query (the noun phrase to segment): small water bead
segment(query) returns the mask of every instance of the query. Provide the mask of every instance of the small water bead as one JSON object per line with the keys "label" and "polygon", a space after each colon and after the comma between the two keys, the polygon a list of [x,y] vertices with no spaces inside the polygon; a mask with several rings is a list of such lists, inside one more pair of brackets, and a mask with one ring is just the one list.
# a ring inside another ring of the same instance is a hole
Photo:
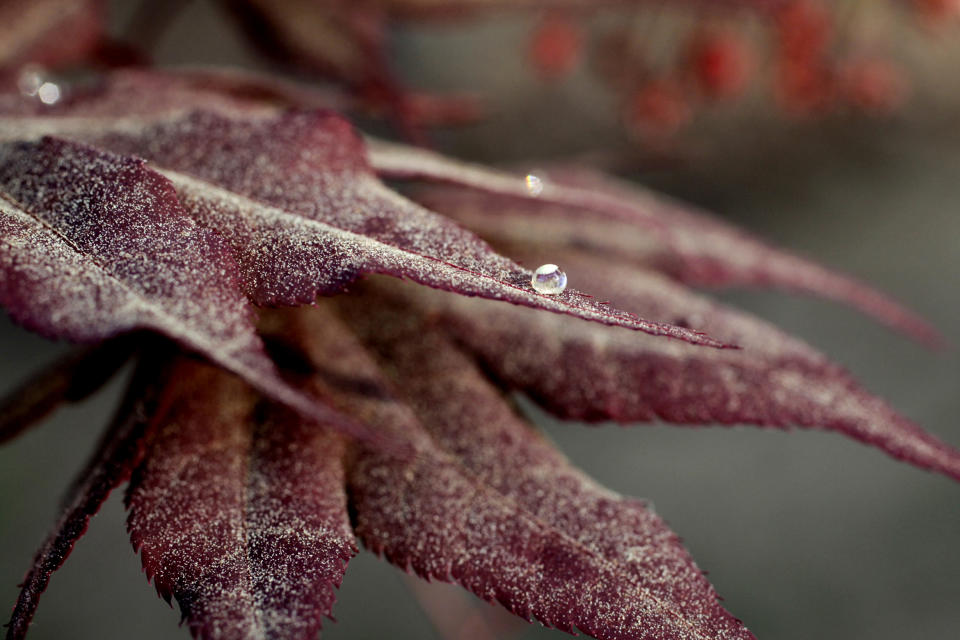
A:
{"label": "small water bead", "polygon": [[562,293],[565,289],[567,285],[567,276],[557,265],[551,264],[546,264],[539,267],[534,273],[531,280],[531,285],[536,292],[547,295],[557,295]]}
{"label": "small water bead", "polygon": [[50,82],[43,82],[37,90],[37,96],[43,104],[50,105],[54,104],[60,100],[61,94],[60,88],[57,84]]}
{"label": "small water bead", "polygon": [[35,65],[27,65],[20,73],[17,80],[19,89],[22,95],[26,96],[35,97],[45,104],[50,105],[57,103],[61,97],[61,89],[56,83],[45,80],[46,73],[43,68]]}
{"label": "small water bead", "polygon": [[543,192],[543,181],[537,176],[531,173],[525,177],[525,185],[530,196],[537,197]]}

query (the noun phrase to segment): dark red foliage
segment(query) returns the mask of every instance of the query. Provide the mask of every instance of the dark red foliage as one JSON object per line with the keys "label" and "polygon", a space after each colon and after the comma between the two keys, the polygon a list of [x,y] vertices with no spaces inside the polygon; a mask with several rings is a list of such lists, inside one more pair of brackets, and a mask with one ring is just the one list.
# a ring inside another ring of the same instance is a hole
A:
{"label": "dark red foliage", "polygon": [[354,334],[325,308],[293,316],[269,328],[276,338],[305,351],[315,369],[317,394],[347,413],[408,440],[416,454],[412,459],[361,446],[347,474],[358,537],[373,551],[424,578],[457,582],[488,601],[497,601],[516,614],[569,632],[578,628],[598,638],[668,638],[672,640],[754,637],[717,603],[715,593],[663,522],[637,502],[618,499],[579,473],[515,415],[471,363],[437,332],[428,330],[401,307],[396,310],[357,314],[366,302],[345,300],[344,318],[381,355],[383,372],[390,368],[397,395]]}
{"label": "dark red foliage", "polygon": [[495,242],[562,249],[574,247],[600,254],[618,262],[631,263],[659,270],[686,284],[710,288],[737,286],[770,287],[827,298],[846,303],[890,326],[930,345],[942,343],[939,333],[924,320],[881,293],[852,278],[775,247],[692,206],[588,170],[561,166],[538,174],[541,187],[535,198],[510,174],[444,158],[430,152],[380,143],[371,146],[371,162],[378,172],[388,177],[418,179],[465,188],[430,187],[418,190],[415,197],[423,203],[454,218]]}
{"label": "dark red foliage", "polygon": [[[47,337],[90,343],[136,329],[152,329],[167,335],[241,375],[265,393],[296,408],[306,415],[336,421],[328,410],[286,386],[265,354],[252,322],[252,314],[239,291],[236,261],[221,236],[186,216],[171,183],[136,157],[124,157],[63,139],[45,137],[36,141],[2,143],[0,147],[0,228],[5,242],[0,247],[0,301],[16,322]],[[343,421],[342,430],[363,435],[364,429]]]}
{"label": "dark red foliage", "polygon": [[129,527],[134,548],[141,553],[145,572],[165,600],[176,598],[193,634],[199,637],[314,638],[333,605],[334,587],[339,586],[348,560],[356,551],[347,513],[342,463],[344,445],[337,436],[283,408],[263,404],[256,393],[241,380],[209,365],[183,360],[173,370],[173,382],[167,388],[167,402],[154,418],[154,435],[148,440],[146,457],[128,487]]}
{"label": "dark red foliage", "polygon": [[[595,174],[565,168],[526,177],[465,164],[422,150],[361,138],[319,92],[253,75],[189,72],[114,74],[97,87],[68,94],[53,108],[21,96],[0,96],[0,303],[16,321],[42,335],[95,345],[37,376],[0,405],[0,440],[15,436],[59,403],[89,394],[137,347],[138,368],[116,420],[68,496],[66,511],[37,556],[14,612],[8,637],[23,638],[45,586],[112,488],[132,476],[127,495],[130,537],[161,597],[177,600],[193,635],[202,638],[308,638],[316,636],[359,538],[370,549],[420,576],[457,583],[527,619],[609,640],[747,640],[753,635],[726,610],[674,533],[644,503],[606,490],[577,470],[512,408],[505,394],[520,389],[563,418],[799,426],[837,430],[926,469],[960,479],[960,455],[860,388],[837,364],[761,321],[699,297],[684,285],[770,285],[844,301],[922,340],[934,343],[938,334],[922,320],[861,283],[790,255],[693,208]],[[533,264],[556,261],[599,299],[572,289],[550,295],[533,288],[530,271],[486,242]],[[420,180],[415,203],[381,180]],[[789,51],[816,49],[815,36],[791,35]],[[608,296],[644,313],[645,319],[610,306]]]}
{"label": "dark red foliage", "polygon": [[467,350],[473,353],[501,386],[522,391],[556,415],[566,419],[631,423],[659,420],[681,424],[750,424],[788,428],[798,426],[836,431],[877,447],[894,457],[960,480],[960,452],[930,435],[858,386],[848,373],[809,346],[748,315],[728,309],[686,291],[657,274],[638,269],[601,266],[596,260],[567,252],[563,261],[597,290],[642,306],[658,316],[707,328],[713,333],[750,345],[742,350],[703,350],[661,340],[613,335],[585,325],[515,309],[500,313],[481,301],[443,298],[407,290],[403,304],[422,307],[424,312],[440,318],[447,331]]}
{"label": "dark red foliage", "polygon": [[[327,111],[287,112],[274,116],[224,97],[212,104],[204,93],[194,93],[188,81],[176,105],[142,104],[146,119],[116,124],[116,116],[122,102],[118,92],[129,92],[135,83],[119,83],[58,109],[49,117],[24,118],[39,131],[46,126],[58,132],[124,154],[146,157],[178,191],[184,208],[204,228],[213,229],[232,246],[240,269],[240,286],[256,305],[307,304],[319,294],[336,293],[362,273],[386,273],[438,288],[571,314],[606,324],[622,326],[717,347],[727,346],[699,333],[666,324],[645,322],[634,314],[599,304],[573,289],[556,296],[540,295],[529,286],[531,271],[492,251],[485,242],[443,217],[415,205],[382,185],[369,165],[365,146],[345,120]],[[191,96],[195,102],[222,112],[178,115]],[[24,122],[14,119],[5,135],[15,138],[34,135],[15,126]],[[147,76],[140,88],[155,88],[155,81]],[[18,112],[16,103],[8,110]]]}

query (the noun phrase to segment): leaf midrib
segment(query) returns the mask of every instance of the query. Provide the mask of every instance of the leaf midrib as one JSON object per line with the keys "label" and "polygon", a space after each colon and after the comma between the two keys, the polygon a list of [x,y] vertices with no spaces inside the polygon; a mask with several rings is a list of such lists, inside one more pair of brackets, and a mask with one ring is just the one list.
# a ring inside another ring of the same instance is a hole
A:
{"label": "leaf midrib", "polygon": [[[159,320],[166,319],[166,323],[149,323],[149,316],[145,318],[142,326],[149,327],[183,340],[195,348],[200,348],[213,358],[237,371],[253,372],[251,367],[240,358],[234,349],[228,349],[224,356],[216,356],[222,346],[230,346],[239,336],[235,337],[228,343],[221,345],[200,333],[192,326],[189,320],[172,313],[144,293],[133,288],[108,268],[94,255],[83,250],[61,231],[42,218],[34,214],[5,191],[0,191],[0,203],[6,202],[7,207],[0,206],[0,211],[37,225],[45,231],[68,246],[80,258],[106,277],[125,293],[137,301],[141,310]],[[175,330],[180,325],[187,326],[187,331]]]}
{"label": "leaf midrib", "polygon": [[[671,327],[627,317],[626,311],[619,315],[597,308],[579,307],[570,301],[546,296],[492,276],[431,256],[319,220],[290,212],[280,207],[217,185],[209,181],[190,174],[164,167],[150,162],[153,169],[181,188],[186,187],[195,189],[201,197],[235,203],[239,207],[247,208],[264,218],[271,218],[276,220],[293,219],[298,222],[318,227],[321,231],[353,240],[357,245],[373,245],[472,275],[482,280],[494,283],[499,287],[512,290],[541,301],[540,309],[572,316],[584,321],[599,320],[609,326],[617,326],[661,337],[673,337],[665,333],[653,333]],[[717,346],[716,341],[704,335],[703,342],[686,341],[697,346]],[[506,258],[521,274],[530,275],[528,271]],[[571,295],[584,296],[581,292],[570,291]],[[500,256],[491,250],[492,255]]]}

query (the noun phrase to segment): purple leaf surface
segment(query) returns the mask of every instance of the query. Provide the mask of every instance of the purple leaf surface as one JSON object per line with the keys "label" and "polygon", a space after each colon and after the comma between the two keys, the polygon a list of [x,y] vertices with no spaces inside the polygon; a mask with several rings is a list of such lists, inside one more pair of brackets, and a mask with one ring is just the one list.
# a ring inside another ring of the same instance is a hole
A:
{"label": "purple leaf surface", "polygon": [[[507,411],[502,399],[475,374],[434,379],[435,384],[453,395],[418,401],[443,403],[421,417],[400,401],[357,340],[325,307],[286,313],[270,330],[274,337],[305,353],[314,367],[317,395],[353,416],[407,440],[416,455],[400,458],[387,451],[358,447],[348,472],[351,506],[356,515],[356,532],[368,548],[422,577],[458,583],[486,600],[499,602],[517,615],[568,631],[578,628],[600,639],[747,639],[753,636],[716,604],[716,597],[671,532],[637,502],[621,501],[572,471],[567,464]],[[484,444],[496,443],[493,451],[465,454],[452,429],[464,434],[475,431]],[[428,371],[449,373],[450,355],[441,352]],[[529,467],[530,477],[497,478],[525,462],[538,465]],[[536,502],[536,482],[565,484]],[[419,357],[427,359],[442,343],[424,341]],[[503,466],[491,468],[487,456],[504,456]],[[600,513],[614,521],[603,524],[590,521]],[[415,329],[399,338],[417,340],[422,334]],[[367,330],[375,334],[380,323],[370,318]],[[401,379],[414,370],[405,368],[395,373]],[[537,470],[554,475],[536,479]],[[629,537],[617,541],[629,529]]]}
{"label": "purple leaf surface", "polygon": [[329,420],[345,431],[366,437],[372,436],[286,385],[278,376],[255,331],[250,310],[238,286],[237,267],[229,247],[220,236],[186,216],[169,181],[146,167],[142,160],[117,156],[88,146],[56,138],[44,138],[38,141],[0,144],[0,303],[17,323],[48,338],[63,338],[78,342],[94,342],[136,329],[152,329],[175,339],[243,377],[265,393],[316,419]]}
{"label": "purple leaf surface", "polygon": [[353,327],[378,356],[383,371],[438,446],[451,454],[472,474],[542,522],[563,532],[589,551],[622,568],[625,581],[676,608],[690,624],[690,636],[716,638],[753,637],[717,603],[717,595],[682,546],[678,537],[641,501],[622,497],[604,488],[578,470],[540,434],[519,418],[468,356],[455,347],[442,330],[409,313],[409,308],[380,305],[374,313],[357,314],[359,307],[369,308],[367,299],[344,299],[342,305]]}
{"label": "purple leaf surface", "polygon": [[[696,296],[680,284],[777,286],[843,300],[930,343],[938,336],[928,325],[863,285],[792,256],[687,207],[595,174],[563,170],[522,178],[384,142],[365,143],[344,119],[323,109],[324,95],[259,77],[194,71],[111,74],[101,86],[69,93],[54,107],[20,97],[0,96],[0,304],[17,322],[46,336],[102,345],[28,381],[17,404],[0,402],[0,441],[17,434],[59,402],[89,393],[114,366],[111,349],[120,334],[155,330],[211,362],[178,356],[172,369],[139,367],[118,418],[69,495],[67,510],[35,561],[15,610],[9,637],[22,638],[50,575],[63,561],[110,490],[134,471],[128,496],[130,537],[161,597],[177,600],[194,637],[312,638],[318,633],[355,546],[352,529],[369,548],[422,577],[455,582],[529,620],[610,640],[749,640],[752,634],[718,604],[716,594],[668,526],[642,502],[609,492],[582,474],[512,409],[504,394],[520,389],[562,418],[797,426],[838,431],[916,465],[960,480],[960,455],[863,390],[844,370],[810,347],[759,320]],[[562,265],[572,284],[602,295],[537,293],[530,284],[531,272],[503,255]],[[422,179],[418,204],[387,187],[381,178]],[[257,329],[251,306],[305,306],[350,289],[313,309],[264,310]],[[612,308],[606,298],[643,313],[644,318]],[[460,222],[505,250],[502,256]]]}
{"label": "purple leaf surface", "polygon": [[45,336],[83,342],[94,341],[137,328],[150,327],[179,339],[225,363],[249,362],[255,368],[268,369],[242,297],[237,290],[234,264],[227,246],[213,233],[200,227],[184,214],[170,183],[137,160],[120,157],[72,142],[49,138],[34,142],[4,144],[0,149],[0,207],[3,233],[0,299],[15,321]]}
{"label": "purple leaf surface", "polygon": [[[191,217],[224,235],[233,247],[247,295],[259,305],[291,305],[311,303],[318,294],[336,293],[362,273],[385,273],[468,295],[493,298],[715,347],[728,346],[688,329],[644,321],[633,314],[597,304],[592,298],[571,289],[556,297],[539,294],[530,287],[531,272],[493,251],[486,243],[447,219],[412,203],[380,183],[367,163],[365,146],[345,120],[325,111],[274,113],[277,106],[225,92],[204,91],[191,74],[179,79],[169,74],[117,74],[115,82],[48,113],[19,113],[17,103],[0,109],[0,139],[27,139],[51,131],[123,154],[144,157],[174,184]],[[171,88],[176,100],[165,98],[153,103],[146,98],[150,84]],[[184,115],[187,104],[215,110]]]}
{"label": "purple leaf surface", "polygon": [[943,342],[938,332],[921,318],[866,285],[770,245],[702,211],[631,184],[614,180],[591,171],[562,169],[537,174],[534,182],[523,177],[453,160],[428,151],[377,141],[368,141],[370,162],[379,175],[389,178],[412,178],[451,184],[462,188],[423,189],[418,196],[426,205],[465,224],[482,235],[541,246],[548,244],[588,248],[607,257],[653,266],[688,284],[711,287],[740,285],[772,287],[829,298],[850,305],[888,325],[933,346]]}
{"label": "purple leaf surface", "polygon": [[150,126],[136,135],[117,133],[98,138],[96,143],[118,152],[144,156],[175,185],[186,209],[202,225],[219,231],[235,249],[247,295],[259,305],[291,305],[311,303],[318,295],[336,293],[362,273],[384,273],[467,295],[501,300],[716,347],[725,346],[703,334],[662,323],[651,323],[597,302],[573,289],[556,296],[541,295],[530,287],[531,272],[493,251],[487,244],[450,221],[404,199],[378,181],[366,164],[364,146],[348,123],[330,112],[290,112],[273,118],[237,120],[210,113],[197,113],[185,118]]}
{"label": "purple leaf surface", "polygon": [[316,637],[323,617],[329,615],[348,560],[356,551],[347,513],[342,462],[344,445],[336,435],[279,406],[258,406],[259,396],[243,381],[206,364],[182,360],[176,369],[168,403],[160,414],[142,466],[135,473],[128,492],[129,528],[133,545],[141,554],[145,571],[167,602],[175,596],[195,638],[262,638],[307,639]]}
{"label": "purple leaf surface", "polygon": [[[742,343],[742,350],[693,350],[678,342],[652,339],[641,335],[626,335],[557,317],[527,313],[522,309],[495,310],[483,302],[407,289],[403,304],[416,306],[442,319],[442,324],[503,386],[524,391],[545,408],[563,418],[593,421],[612,420],[623,423],[660,419],[679,424],[752,424],[785,428],[797,426],[836,431],[876,447],[898,459],[960,480],[960,451],[929,434],[859,386],[845,370],[809,346],[755,317],[723,306],[695,294],[659,274],[632,267],[611,267],[594,258],[570,251],[561,254],[571,276],[603,294],[615,297],[653,317],[706,330],[722,339]],[[379,285],[376,299],[389,299],[390,293]],[[403,295],[403,290],[392,286],[393,295]]]}
{"label": "purple leaf surface", "polygon": [[155,356],[142,361],[129,386],[124,399],[111,426],[86,467],[78,476],[63,502],[63,511],[55,526],[36,554],[33,565],[25,577],[7,629],[7,640],[20,640],[25,637],[39,602],[40,597],[47,587],[51,574],[63,564],[71,552],[75,543],[85,534],[90,518],[95,515],[112,490],[127,479],[142,454],[142,441],[147,431],[151,416],[160,401],[165,373]]}

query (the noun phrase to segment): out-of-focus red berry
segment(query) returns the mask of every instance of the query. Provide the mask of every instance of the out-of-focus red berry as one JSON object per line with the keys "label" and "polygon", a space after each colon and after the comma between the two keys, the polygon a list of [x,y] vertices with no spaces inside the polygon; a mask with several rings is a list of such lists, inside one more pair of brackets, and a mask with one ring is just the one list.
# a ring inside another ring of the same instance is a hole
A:
{"label": "out-of-focus red berry", "polygon": [[956,17],[960,16],[960,0],[912,0],[912,5],[919,15],[932,26],[936,26],[939,24]]}
{"label": "out-of-focus red berry", "polygon": [[844,64],[840,79],[841,89],[846,100],[853,106],[864,111],[879,114],[889,113],[901,105],[907,95],[907,82],[903,74],[888,60],[874,57],[863,57]]}
{"label": "out-of-focus red berry", "polygon": [[960,1],[956,0],[913,0],[912,3],[917,10],[932,17],[941,18],[949,18],[960,14]]}
{"label": "out-of-focus red berry", "polygon": [[753,57],[749,48],[740,36],[734,33],[719,31],[702,31],[694,35],[689,44],[687,60],[690,72],[701,92],[707,97],[713,99],[731,98],[740,94],[746,86],[753,68]]}
{"label": "out-of-focus red berry", "polygon": [[837,95],[837,79],[829,61],[829,47],[833,31],[833,16],[822,1],[816,0],[792,0],[777,12],[776,19],[778,49],[774,85],[777,99],[783,109],[792,115],[807,116],[822,112],[835,104]]}
{"label": "out-of-focus red berry", "polygon": [[803,59],[820,56],[824,53],[832,36],[833,28],[833,16],[824,4],[817,0],[793,0],[778,11],[776,18],[778,41],[782,56],[793,59]]}
{"label": "out-of-focus red berry", "polygon": [[672,78],[659,78],[650,81],[638,89],[630,100],[627,114],[631,124],[643,135],[666,137],[673,135],[689,122],[692,116],[691,106],[681,84]]}
{"label": "out-of-focus red berry", "polygon": [[540,75],[550,78],[560,77],[572,71],[580,60],[582,49],[582,34],[578,26],[565,17],[557,15],[551,15],[542,20],[536,29],[531,39],[529,51],[530,61]]}
{"label": "out-of-focus red berry", "polygon": [[794,60],[789,58],[780,61],[775,79],[776,98],[784,111],[795,116],[808,116],[823,112],[835,103],[837,88],[836,74],[824,63],[817,60]]}

